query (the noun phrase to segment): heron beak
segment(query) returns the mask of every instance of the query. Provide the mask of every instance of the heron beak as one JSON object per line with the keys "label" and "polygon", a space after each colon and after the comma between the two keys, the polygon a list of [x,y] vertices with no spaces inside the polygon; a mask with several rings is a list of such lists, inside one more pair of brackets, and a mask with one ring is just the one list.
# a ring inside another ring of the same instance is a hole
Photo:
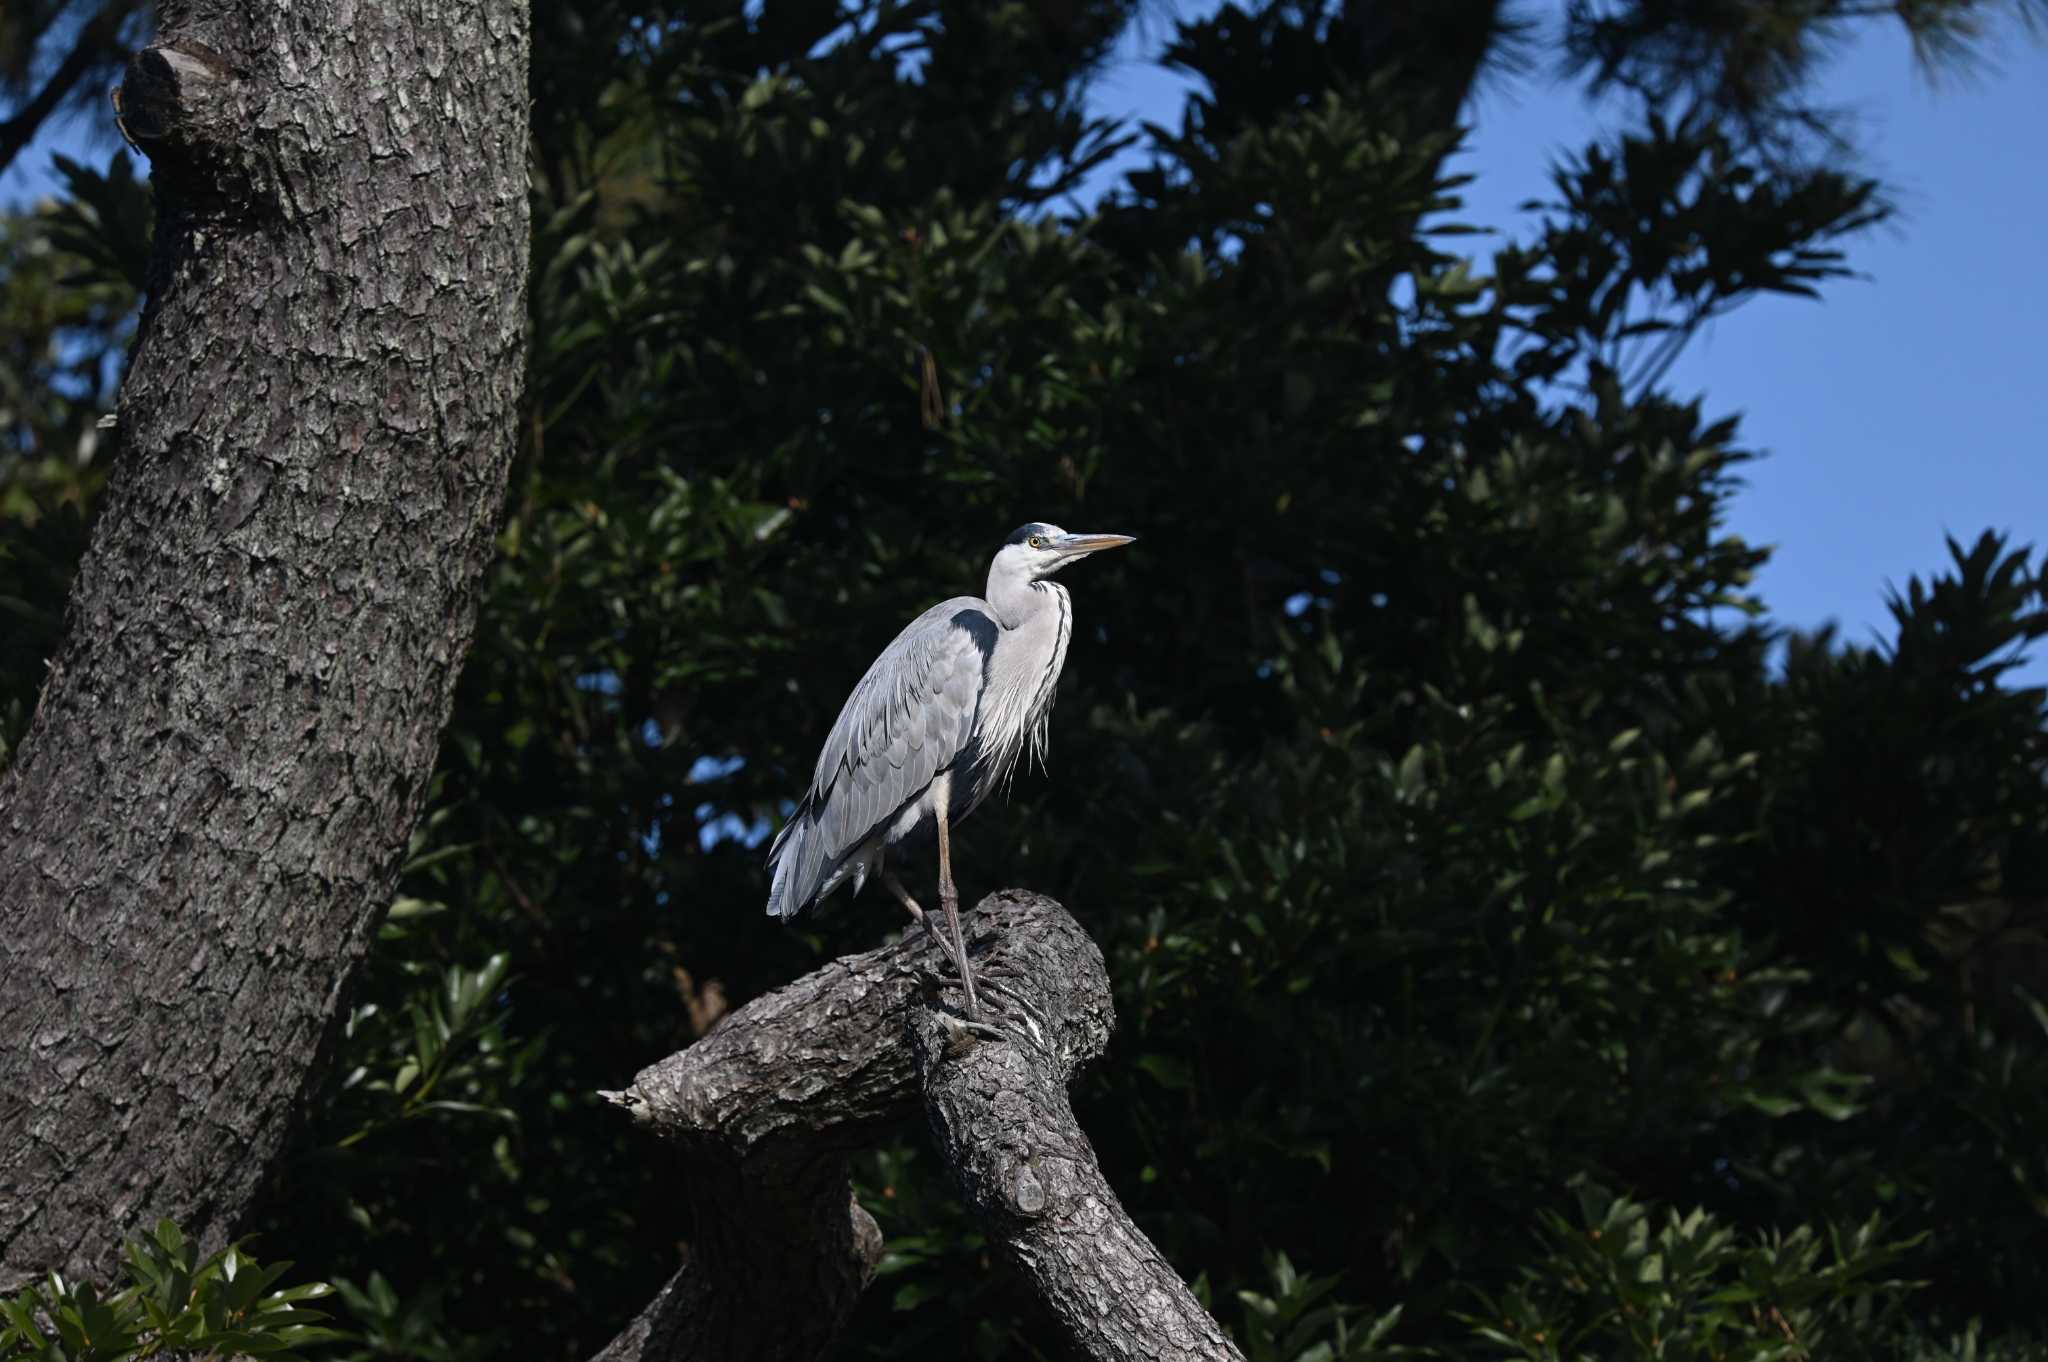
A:
{"label": "heron beak", "polygon": [[1081,556],[1103,550],[1117,548],[1134,542],[1134,537],[1117,534],[1067,534],[1054,541],[1053,547],[1064,556]]}

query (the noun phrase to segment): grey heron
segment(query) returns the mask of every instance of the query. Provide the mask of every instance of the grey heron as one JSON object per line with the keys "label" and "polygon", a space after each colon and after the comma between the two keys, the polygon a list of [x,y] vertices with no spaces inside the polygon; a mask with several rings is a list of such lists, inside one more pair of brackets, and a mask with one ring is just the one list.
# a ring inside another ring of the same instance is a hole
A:
{"label": "grey heron", "polygon": [[[1029,756],[1043,761],[1056,685],[1072,637],[1072,599],[1051,576],[1086,555],[1134,542],[1122,534],[1071,534],[1055,526],[1033,521],[1014,531],[992,558],[984,599],[957,596],[925,610],[884,649],[852,691],[824,743],[811,784],[770,846],[768,915],[788,920],[850,880],[857,894],[871,875],[878,877],[960,970],[969,1019],[978,1019],[978,1001],[959,920],[958,895],[952,872],[950,832]],[[892,847],[936,833],[939,893],[950,942],[938,940],[921,907],[885,862]]]}

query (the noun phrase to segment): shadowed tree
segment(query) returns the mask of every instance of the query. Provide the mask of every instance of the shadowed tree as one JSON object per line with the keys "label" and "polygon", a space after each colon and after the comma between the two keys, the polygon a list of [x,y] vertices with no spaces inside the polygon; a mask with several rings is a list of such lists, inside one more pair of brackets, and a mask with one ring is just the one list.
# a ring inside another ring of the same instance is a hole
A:
{"label": "shadowed tree", "polygon": [[118,411],[121,449],[32,721],[0,786],[0,1187],[0,1280],[104,1272],[136,1219],[172,1214],[212,1244],[233,1230],[321,1072],[316,1061],[383,909],[423,798],[464,655],[510,458],[524,347],[526,14],[517,0],[381,8],[217,2],[175,6],[126,76],[126,129],[150,154],[159,209],[148,308]]}
{"label": "shadowed tree", "polygon": [[[530,395],[502,533],[421,825],[330,1069],[248,1221],[305,1271],[336,1278],[376,1346],[411,1355],[655,1356],[696,1329],[864,1356],[1053,1356],[1076,1339],[1029,1275],[1112,1194],[1178,1277],[1190,1277],[1251,1357],[1530,1356],[1569,1336],[1601,1355],[1643,1350],[1958,1353],[1956,1330],[2021,1341],[2043,1323],[2034,1203],[2048,1055],[2028,1001],[2044,827],[2038,693],[2008,690],[2001,660],[2043,629],[2034,557],[1985,540],[1902,600],[1897,645],[1873,653],[1805,643],[1779,676],[1747,585],[1762,556],[1721,521],[1744,459],[1734,424],[1660,390],[1663,359],[1704,315],[1839,279],[1852,235],[1882,214],[1876,186],[1790,157],[1688,104],[1562,159],[1551,202],[1501,250],[1417,231],[1451,216],[1441,166],[1469,80],[1502,50],[1449,17],[1537,18],[1522,7],[1426,7],[1262,4],[1179,30],[1174,51],[1208,86],[1099,219],[1071,213],[1063,189],[1106,142],[1078,98],[1125,15],[1122,5],[715,3],[541,5]],[[1071,999],[1049,1046],[971,1049],[960,1064],[873,895],[776,932],[761,921],[764,845],[864,662],[917,610],[982,578],[987,541],[1027,517],[1131,528],[1142,547],[1099,566],[1053,727],[1052,779],[1022,774],[1003,814],[962,828],[964,896],[1026,883],[1072,906],[1066,946],[1005,963],[1093,987],[1092,937],[1110,994]],[[1006,1092],[1039,1114],[990,1144],[954,1117]],[[593,1089],[680,1142],[672,1158]]]}

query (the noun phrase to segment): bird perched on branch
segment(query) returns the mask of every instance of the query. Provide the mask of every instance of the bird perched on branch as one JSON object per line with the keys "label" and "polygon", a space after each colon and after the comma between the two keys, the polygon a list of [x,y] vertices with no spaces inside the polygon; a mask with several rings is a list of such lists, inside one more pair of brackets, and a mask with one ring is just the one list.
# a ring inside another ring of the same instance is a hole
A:
{"label": "bird perched on branch", "polygon": [[[960,971],[969,1018],[978,1019],[978,1000],[963,937],[951,860],[950,827],[971,813],[1030,754],[1043,760],[1056,685],[1072,634],[1071,596],[1051,576],[1086,555],[1134,542],[1128,535],[1071,533],[1036,521],[1016,530],[993,557],[984,599],[957,596],[922,613],[888,645],[855,687],[825,741],[811,785],[771,845],[768,915],[789,919],[850,880],[857,894],[871,874],[878,877]],[[892,847],[936,832],[939,894],[950,941],[938,938],[922,909],[885,861]]]}

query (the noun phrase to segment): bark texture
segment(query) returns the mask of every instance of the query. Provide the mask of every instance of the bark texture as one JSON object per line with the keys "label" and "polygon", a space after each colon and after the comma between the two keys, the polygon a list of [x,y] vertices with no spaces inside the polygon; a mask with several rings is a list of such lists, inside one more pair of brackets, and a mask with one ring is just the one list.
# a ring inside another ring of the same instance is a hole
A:
{"label": "bark texture", "polygon": [[992,896],[966,917],[984,1012],[1000,1037],[969,1031],[940,1001],[925,966],[936,957],[920,932],[895,945],[844,959],[740,1009],[696,1045],[641,1072],[630,1089],[607,1095],[673,1144],[685,1166],[694,1223],[689,1260],[641,1315],[599,1355],[600,1362],[820,1357],[833,1345],[881,1255],[881,1236],[850,1195],[845,1157],[925,1111],[948,1165],[1002,1254],[1031,1280],[1078,1355],[1100,1359],[1238,1359],[1238,1352],[1120,1206],[1069,1106],[1065,1086],[1081,1065],[1104,1051],[1114,1023],[1107,976],[1097,947],[1062,906],[1041,896],[1011,891]]}
{"label": "bark texture", "polygon": [[160,209],[149,309],[118,411],[122,450],[31,729],[0,785],[0,1286],[47,1269],[103,1274],[126,1232],[168,1214],[214,1245],[232,1230],[317,1071],[316,1056],[380,916],[429,781],[503,495],[523,371],[527,245],[526,12],[521,0],[164,0],[158,40],[132,61],[122,103],[125,130],[151,156]]}

